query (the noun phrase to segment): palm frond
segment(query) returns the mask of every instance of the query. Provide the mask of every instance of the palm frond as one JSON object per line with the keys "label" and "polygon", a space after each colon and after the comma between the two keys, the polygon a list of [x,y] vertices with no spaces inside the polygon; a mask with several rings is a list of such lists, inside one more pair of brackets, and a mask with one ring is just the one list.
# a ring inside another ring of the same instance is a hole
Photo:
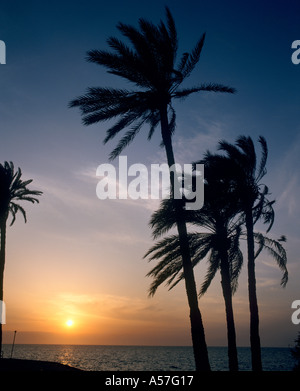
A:
{"label": "palm frond", "polygon": [[256,156],[254,144],[251,138],[243,135],[238,137],[236,141],[236,145],[241,149],[247,162],[247,169],[250,170],[252,176],[255,177],[256,165]]}
{"label": "palm frond", "polygon": [[202,91],[212,92],[231,93],[235,93],[236,91],[235,89],[230,87],[219,84],[209,83],[211,84],[203,84],[197,87],[188,88],[182,89],[177,89],[174,93],[174,98],[185,98],[191,94],[194,93]]}
{"label": "palm frond", "polygon": [[128,38],[133,46],[136,54],[139,59],[142,70],[142,77],[144,78],[144,82],[135,84],[149,88],[161,81],[157,79],[161,76],[159,72],[162,64],[161,60],[165,60],[167,56],[162,56],[162,48],[159,49],[159,40],[155,44],[154,41],[155,37],[159,38],[158,35],[158,29],[153,24],[148,22],[141,18],[139,22],[141,30],[146,30],[140,32],[134,27],[121,23],[118,24],[118,28],[124,36]]}
{"label": "palm frond", "polygon": [[267,172],[266,168],[266,164],[268,155],[268,149],[266,139],[262,136],[260,136],[258,141],[261,145],[262,149],[261,154],[262,154],[258,171],[256,179],[257,182],[259,182],[266,173]]}
{"label": "palm frond", "polygon": [[262,216],[264,224],[268,224],[268,227],[266,231],[268,233],[271,229],[274,223],[275,219],[275,212],[273,206],[273,205],[275,202],[275,200],[271,201],[265,200],[264,208],[263,208],[262,212]]}
{"label": "palm frond", "polygon": [[[79,106],[82,114],[84,124],[88,125],[107,120],[112,119],[118,116],[125,115],[125,116],[131,111],[132,107],[138,108],[141,103],[142,95],[126,90],[102,88],[89,88],[86,94],[77,98],[70,102],[70,107],[75,107]],[[137,109],[133,110],[136,112]]]}
{"label": "palm frond", "polygon": [[255,232],[254,235],[255,240],[259,247],[256,252],[255,257],[257,257],[264,248],[271,256],[277,263],[279,267],[283,274],[281,281],[281,286],[285,287],[288,281],[287,258],[286,250],[284,248],[281,243],[277,240],[272,239],[261,234],[262,233]]}
{"label": "palm frond", "polygon": [[[113,74],[119,76],[139,85],[144,86],[148,86],[148,84],[143,77],[143,73],[141,71],[141,67],[133,53],[129,48],[120,41],[112,37],[108,39],[109,46],[113,47],[119,52],[123,51],[121,55],[112,53],[102,50],[92,50],[88,51],[87,56],[87,61],[101,65],[108,69],[108,73]],[[130,63],[130,67],[128,66]]]}
{"label": "palm frond", "polygon": [[149,224],[152,230],[152,235],[154,239],[159,237],[168,232],[171,228],[175,226],[176,222],[175,213],[175,208],[171,198],[170,200],[167,199],[163,199],[160,204],[160,208],[152,214]]}
{"label": "palm frond", "polygon": [[230,244],[228,252],[228,256],[230,261],[229,265],[230,267],[231,289],[233,295],[236,291],[238,286],[238,280],[240,273],[242,269],[243,261],[243,254],[239,246],[241,235],[242,234],[241,227],[240,225],[236,225],[235,228],[234,232],[230,237]]}
{"label": "palm frond", "polygon": [[209,266],[204,281],[201,286],[200,290],[199,295],[200,296],[204,295],[209,287],[216,274],[219,269],[220,265],[220,259],[218,251],[212,249],[211,254],[209,258]]}
{"label": "palm frond", "polygon": [[187,78],[191,73],[200,59],[201,52],[204,44],[205,38],[205,32],[198,41],[191,53],[188,56],[184,61],[181,61],[180,66],[183,79]]}
{"label": "palm frond", "polygon": [[241,151],[234,145],[233,145],[225,140],[220,140],[218,144],[218,149],[226,153],[227,158],[238,165],[239,165],[244,161],[244,157]]}
{"label": "palm frond", "polygon": [[176,113],[173,107],[171,106],[170,105],[171,119],[169,121],[169,130],[172,135],[175,131],[176,125]]}
{"label": "palm frond", "polygon": [[[169,290],[173,289],[178,283],[184,279],[184,277],[179,239],[177,235],[171,235],[158,242],[147,251],[143,258],[149,257],[149,261],[156,260],[160,260],[160,262],[146,275],[154,278],[154,279],[150,287],[149,295],[154,295],[159,286],[164,283],[169,286]],[[204,233],[203,234],[195,233],[188,235],[190,249],[192,256],[192,266],[195,267],[201,260],[205,258],[208,253],[211,249],[211,244],[213,235]]]}
{"label": "palm frond", "polygon": [[149,295],[153,296],[160,285],[165,282],[170,283],[176,276],[180,271],[182,267],[182,261],[181,257],[179,241],[178,236],[170,236],[157,243],[145,254],[144,258],[150,256],[150,261],[156,259],[161,259],[161,261],[147,274],[148,278],[150,276],[154,278],[149,290]]}
{"label": "palm frond", "polygon": [[188,52],[184,52],[186,53],[183,53],[180,61],[178,65],[177,70],[181,76],[181,80],[183,80],[183,76],[182,72],[186,65],[187,61],[189,57],[190,56]]}
{"label": "palm frond", "polygon": [[231,268],[230,269],[231,277],[231,288],[232,294],[235,294],[237,290],[238,286],[238,279],[242,269],[243,263],[243,254],[239,247],[237,251],[230,255],[230,264]]}
{"label": "palm frond", "polygon": [[[177,32],[174,19],[168,7],[165,7],[166,13],[167,23],[170,40],[171,43],[173,48],[173,51],[175,54],[176,55],[178,43]],[[175,57],[174,60],[175,62]]]}
{"label": "palm frond", "polygon": [[106,131],[106,136],[103,141],[104,145],[105,144],[110,140],[114,138],[117,134],[125,128],[133,124],[138,118],[136,114],[134,113],[130,113],[127,115],[125,115],[121,117],[119,121]]}
{"label": "palm frond", "polygon": [[125,148],[132,142],[144,123],[145,123],[146,119],[143,119],[140,121],[134,126],[126,132],[126,133],[119,142],[116,148],[110,153],[109,160],[113,160],[120,155]]}
{"label": "palm frond", "polygon": [[160,117],[158,111],[157,113],[153,113],[147,121],[148,122],[150,123],[150,128],[148,134],[148,141],[150,141],[156,129],[160,122]]}
{"label": "palm frond", "polygon": [[[167,267],[164,268],[161,273],[158,274],[151,284],[149,290],[149,296],[153,296],[161,284],[166,283],[167,286],[170,285],[173,280],[177,275],[180,271],[182,266],[182,262],[181,259],[180,259],[175,262],[174,262]],[[151,273],[149,273],[149,276],[151,276]]]}
{"label": "palm frond", "polygon": [[25,223],[27,222],[27,218],[25,209],[20,205],[14,202],[11,202],[9,206],[9,210],[12,216],[12,220],[10,224],[11,227],[14,223],[16,219],[17,212],[21,212],[21,213],[23,216]]}
{"label": "palm frond", "polygon": [[159,241],[149,249],[143,258],[150,257],[150,260],[157,259],[158,259],[165,255],[172,250],[178,246],[178,236],[176,235],[171,235]]}

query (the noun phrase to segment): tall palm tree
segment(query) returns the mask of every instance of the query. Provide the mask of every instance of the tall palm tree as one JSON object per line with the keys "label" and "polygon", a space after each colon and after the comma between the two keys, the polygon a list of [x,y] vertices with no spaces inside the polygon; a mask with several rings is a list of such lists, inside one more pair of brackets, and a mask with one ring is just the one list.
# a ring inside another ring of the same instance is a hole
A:
{"label": "tall palm tree", "polygon": [[[10,214],[12,218],[10,226],[14,224],[18,212],[22,213],[25,223],[27,222],[26,211],[19,203],[19,201],[28,201],[32,203],[37,203],[40,201],[35,197],[41,195],[42,191],[32,190],[27,187],[32,181],[31,179],[23,182],[21,178],[22,174],[20,167],[17,171],[14,170],[14,166],[12,162],[6,162],[5,160],[4,165],[0,164],[0,229],[1,233],[0,244],[0,300],[3,301],[3,291],[4,275],[5,259],[6,237],[6,232],[7,222]],[[0,353],[2,350],[2,324],[0,324]]]}
{"label": "tall palm tree", "polygon": [[[84,124],[88,125],[120,117],[117,122],[107,132],[104,143],[115,137],[118,133],[127,128],[126,132],[110,155],[110,159],[116,158],[133,139],[145,124],[149,126],[148,138],[150,140],[156,128],[160,125],[162,140],[165,150],[169,167],[174,167],[175,161],[172,144],[172,136],[175,130],[176,115],[172,103],[172,99],[182,99],[196,92],[207,91],[234,93],[234,89],[229,87],[217,84],[202,84],[196,87],[181,89],[181,84],[191,73],[200,59],[200,55],[204,44],[205,33],[199,40],[191,53],[183,53],[177,67],[175,66],[178,44],[176,27],[170,10],[166,7],[166,14],[167,24],[161,21],[157,26],[143,18],[139,19],[139,29],[129,25],[120,23],[116,26],[123,36],[129,40],[130,46],[115,37],[109,38],[107,42],[113,52],[101,50],[93,50],[88,52],[88,61],[104,66],[110,73],[121,77],[135,85],[139,89],[131,90],[100,87],[89,88],[86,94],[70,102],[70,107],[80,107]],[[202,318],[198,305],[197,292],[189,250],[186,225],[183,216],[183,207],[180,202],[176,202],[176,222],[180,240],[180,246],[185,279],[187,297],[190,310],[191,330],[195,359],[196,370],[210,370]],[[174,194],[175,182],[178,178],[170,168],[171,198]]]}
{"label": "tall palm tree", "polygon": [[233,145],[225,141],[219,142],[219,149],[225,152],[228,162],[227,166],[236,188],[239,193],[240,197],[239,201],[241,209],[244,214],[247,236],[248,270],[248,285],[250,316],[250,339],[252,359],[252,369],[255,371],[262,371],[261,348],[259,330],[259,315],[256,288],[255,265],[255,253],[254,224],[262,217],[265,223],[269,223],[268,231],[270,230],[274,220],[274,211],[272,206],[274,201],[270,202],[267,198],[268,192],[268,187],[262,184],[261,180],[266,173],[266,165],[268,153],[267,143],[264,137],[259,137],[259,141],[262,151],[259,165],[257,165],[257,159],[254,144],[250,137],[240,136]]}

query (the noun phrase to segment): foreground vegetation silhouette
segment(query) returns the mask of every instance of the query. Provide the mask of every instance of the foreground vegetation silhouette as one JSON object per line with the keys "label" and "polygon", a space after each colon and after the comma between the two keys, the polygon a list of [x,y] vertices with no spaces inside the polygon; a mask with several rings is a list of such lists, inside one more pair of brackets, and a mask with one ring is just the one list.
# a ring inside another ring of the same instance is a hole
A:
{"label": "foreground vegetation silhouette", "polygon": [[[157,26],[144,19],[139,19],[139,29],[119,22],[117,27],[120,32],[129,42],[130,46],[117,38],[111,36],[107,42],[112,51],[94,50],[88,52],[88,61],[104,66],[111,74],[116,75],[134,84],[139,89],[133,90],[99,87],[89,88],[86,94],[72,101],[70,107],[80,107],[84,125],[89,125],[119,117],[118,121],[108,130],[103,143],[106,143],[122,131],[128,129],[110,155],[110,159],[116,158],[135,137],[144,125],[149,125],[148,139],[150,140],[156,128],[160,125],[162,141],[166,154],[169,168],[175,164],[172,142],[172,137],[175,131],[176,115],[172,103],[173,99],[183,99],[194,93],[205,91],[216,92],[235,93],[233,88],[217,84],[203,84],[190,88],[180,88],[181,84],[191,73],[199,61],[205,38],[204,33],[191,52],[183,54],[176,66],[176,61],[178,46],[177,31],[170,10],[166,7],[166,23],[161,21]],[[210,370],[204,329],[198,303],[197,291],[190,254],[187,231],[183,207],[181,203],[174,200],[176,223],[179,238],[186,292],[190,311],[191,330],[196,369],[206,371]],[[173,199],[176,177],[170,169],[171,197]]]}
{"label": "foreground vegetation silhouette", "polygon": [[[38,203],[39,201],[36,197],[41,195],[42,191],[32,190],[27,187],[32,181],[32,179],[24,181],[21,179],[22,175],[21,169],[19,168],[15,171],[13,162],[9,162],[5,161],[4,164],[0,164],[0,229],[1,233],[0,246],[0,300],[3,301],[3,291],[4,277],[5,259],[6,237],[7,222],[10,214],[12,218],[10,225],[11,227],[15,222],[17,213],[20,212],[24,218],[25,224],[27,221],[26,210],[18,203],[21,201],[28,201],[32,203]],[[2,324],[0,324],[0,352],[2,352]]]}
{"label": "foreground vegetation silhouette", "polygon": [[295,346],[291,349],[291,353],[293,358],[296,362],[295,366],[294,367],[294,371],[300,371],[300,332],[299,332],[297,337],[295,341]]}

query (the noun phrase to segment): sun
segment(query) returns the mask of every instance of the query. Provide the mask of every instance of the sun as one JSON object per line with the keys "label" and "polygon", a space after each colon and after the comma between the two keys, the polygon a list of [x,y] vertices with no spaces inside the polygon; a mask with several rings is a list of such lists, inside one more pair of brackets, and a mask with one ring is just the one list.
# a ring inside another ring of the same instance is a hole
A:
{"label": "sun", "polygon": [[75,324],[74,323],[73,320],[70,319],[66,321],[66,326],[71,327]]}

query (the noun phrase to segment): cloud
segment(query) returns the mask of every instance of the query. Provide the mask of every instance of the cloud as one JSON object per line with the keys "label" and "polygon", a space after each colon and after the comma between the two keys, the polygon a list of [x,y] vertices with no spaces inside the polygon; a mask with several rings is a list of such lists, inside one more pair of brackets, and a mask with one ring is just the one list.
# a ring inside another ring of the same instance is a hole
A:
{"label": "cloud", "polygon": [[298,210],[298,203],[300,192],[299,180],[299,176],[298,173],[294,173],[287,181],[284,186],[284,189],[280,195],[277,202],[278,208],[283,209],[283,208],[287,210],[289,216],[294,216],[294,215]]}
{"label": "cloud", "polygon": [[257,277],[256,280],[257,284],[256,282],[257,287],[261,288],[265,288],[278,287],[279,283],[280,283],[279,279],[271,278]]}
{"label": "cloud", "polygon": [[174,143],[175,157],[176,161],[182,164],[192,162],[201,159],[206,151],[209,150],[215,151],[218,143],[225,135],[227,127],[223,123],[219,121],[206,119],[197,115],[196,118],[196,126],[189,130],[187,128],[182,136],[179,132],[174,138]]}
{"label": "cloud", "polygon": [[276,205],[278,210],[287,211],[289,217],[295,217],[295,214],[299,214],[298,202],[300,195],[300,180],[298,167],[300,162],[300,134],[295,139],[288,151],[285,154],[280,161],[278,168],[276,171],[276,181],[275,179],[273,187],[276,188],[278,193]]}

